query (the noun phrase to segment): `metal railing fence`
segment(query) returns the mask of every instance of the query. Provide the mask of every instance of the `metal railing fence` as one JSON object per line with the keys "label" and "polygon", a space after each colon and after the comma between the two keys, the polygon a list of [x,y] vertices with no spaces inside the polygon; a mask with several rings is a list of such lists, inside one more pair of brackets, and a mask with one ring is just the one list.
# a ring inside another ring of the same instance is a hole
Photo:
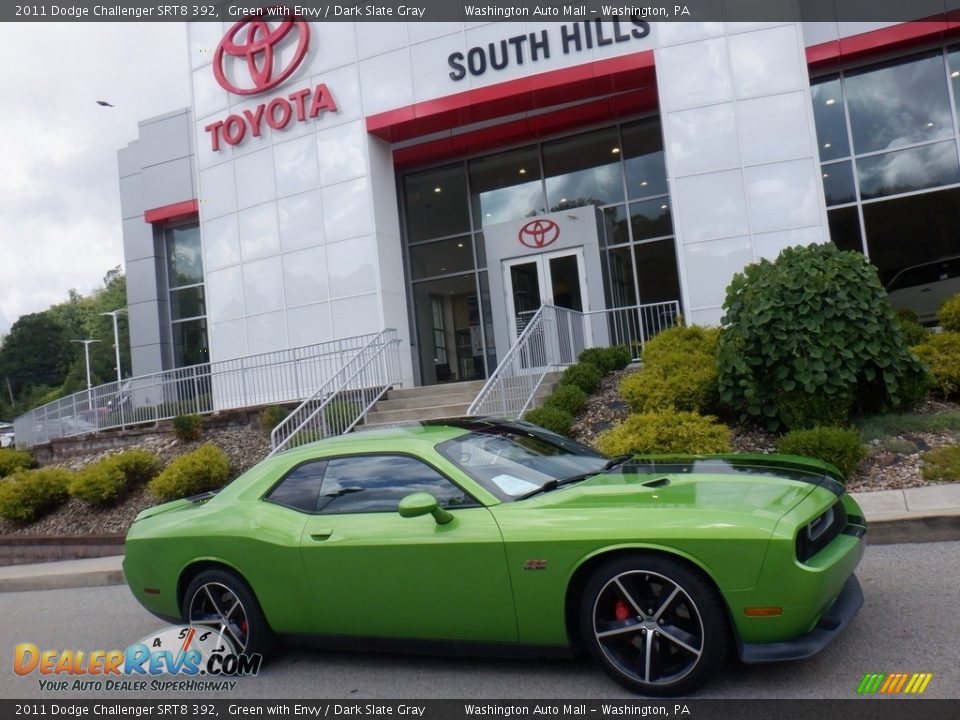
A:
{"label": "metal railing fence", "polygon": [[486,415],[515,418],[521,416],[529,407],[548,373],[576,362],[581,352],[588,347],[622,345],[630,348],[633,359],[639,359],[645,342],[658,333],[676,324],[680,317],[679,301],[659,303],[585,312],[544,305],[526,322],[524,329],[468,409],[467,414],[475,416]]}
{"label": "metal railing fence", "polygon": [[339,371],[342,366],[381,333],[373,333],[291,349],[253,355],[230,360],[184,367],[109,383],[75,393],[32,410],[14,421],[17,446],[30,447],[55,439],[169,419],[181,414],[206,414],[221,410],[269,404],[298,402],[314,393]]}
{"label": "metal railing fence", "polygon": [[369,410],[393,386],[400,384],[401,376],[398,347],[400,343],[395,330],[389,328],[371,339],[359,350],[332,376],[271,432],[271,454],[312,441],[348,432],[365,418]]}

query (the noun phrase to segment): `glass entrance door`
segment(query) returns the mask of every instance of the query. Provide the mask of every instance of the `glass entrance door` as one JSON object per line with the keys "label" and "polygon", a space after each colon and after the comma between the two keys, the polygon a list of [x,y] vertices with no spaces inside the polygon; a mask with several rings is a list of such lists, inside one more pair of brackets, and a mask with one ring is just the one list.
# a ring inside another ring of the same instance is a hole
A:
{"label": "glass entrance door", "polygon": [[504,282],[507,294],[507,313],[512,339],[517,338],[541,305],[547,304],[568,308],[582,312],[587,308],[587,293],[582,248],[572,249],[503,261]]}

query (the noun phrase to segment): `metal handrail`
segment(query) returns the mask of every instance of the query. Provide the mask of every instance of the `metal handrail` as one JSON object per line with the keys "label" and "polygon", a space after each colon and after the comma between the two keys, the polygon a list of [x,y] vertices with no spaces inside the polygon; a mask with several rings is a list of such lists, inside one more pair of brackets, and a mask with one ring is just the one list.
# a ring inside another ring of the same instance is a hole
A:
{"label": "metal handrail", "polygon": [[389,329],[381,332],[362,347],[320,388],[310,397],[305,400],[271,432],[271,456],[285,449],[316,440],[349,432],[365,417],[369,411],[390,388],[400,383],[398,347],[400,343],[396,330]]}
{"label": "metal handrail", "polygon": [[380,333],[362,335],[295,348],[191,366],[133,377],[78,392],[29,411],[14,421],[17,446],[30,447],[50,440],[169,419],[181,414],[207,414],[227,409],[297,402],[312,395],[352,357]]}
{"label": "metal handrail", "polygon": [[598,345],[626,345],[635,361],[639,358],[646,341],[663,330],[676,324],[680,318],[679,301],[657,303],[585,312],[544,305],[534,314],[468,409],[467,415],[495,415],[505,417],[520,417],[532,404],[547,375],[551,372],[574,363],[585,348]]}

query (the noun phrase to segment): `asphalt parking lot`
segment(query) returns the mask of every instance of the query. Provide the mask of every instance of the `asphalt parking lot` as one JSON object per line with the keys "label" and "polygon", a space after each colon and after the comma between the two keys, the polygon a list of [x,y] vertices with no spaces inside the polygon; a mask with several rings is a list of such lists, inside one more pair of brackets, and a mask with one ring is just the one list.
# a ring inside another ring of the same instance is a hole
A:
{"label": "asphalt parking lot", "polygon": [[[729,662],[717,677],[697,694],[696,698],[852,698],[865,672],[929,672],[934,676],[923,696],[934,698],[960,698],[960,571],[960,542],[869,546],[858,572],[866,597],[865,606],[840,638],[817,657],[801,662],[749,667]],[[552,660],[498,660],[321,651],[297,648],[285,650],[253,678],[240,678],[234,692],[204,696],[228,698],[391,698],[396,699],[455,698],[491,699],[508,698],[607,698],[632,697],[588,661]],[[0,698],[57,698],[39,688],[36,674],[21,678],[11,671],[15,644],[32,641],[42,649],[120,650],[165,625],[142,609],[124,586],[111,587],[0,594]],[[151,697],[150,693],[112,693],[115,698]],[[76,692],[70,697],[101,697],[105,694]]]}

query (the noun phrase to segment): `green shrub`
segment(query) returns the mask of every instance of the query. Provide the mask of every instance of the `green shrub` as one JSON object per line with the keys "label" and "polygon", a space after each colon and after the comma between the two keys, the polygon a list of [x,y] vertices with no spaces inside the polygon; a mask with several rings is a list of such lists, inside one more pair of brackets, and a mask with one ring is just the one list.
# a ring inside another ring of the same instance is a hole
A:
{"label": "green shrub", "polygon": [[865,452],[858,435],[854,430],[836,427],[823,427],[792,431],[778,439],[776,445],[779,452],[786,454],[805,456],[815,458],[831,464],[839,470],[845,478],[849,479],[865,456]]}
{"label": "green shrub", "polygon": [[69,471],[57,468],[43,468],[34,470],[20,469],[0,481],[0,516],[12,520],[25,523],[32,522],[63,503],[68,497],[67,488],[72,475]]}
{"label": "green shrub", "polygon": [[575,385],[560,385],[554,389],[550,396],[546,400],[543,406],[557,408],[568,412],[571,416],[575,416],[581,412],[587,403],[587,395],[581,388]]}
{"label": "green shrub", "polygon": [[716,349],[718,329],[693,326],[671,328],[659,334],[647,344],[643,354],[643,368],[625,377],[620,386],[620,394],[635,412],[647,412],[668,408],[690,411],[709,412],[718,406]]}
{"label": "green shrub", "polygon": [[632,414],[621,424],[600,434],[596,442],[598,449],[609,456],[627,453],[646,454],[694,453],[699,454],[730,452],[731,431],[712,416],[704,416],[691,412],[664,409],[657,412]]}
{"label": "green shrub", "polygon": [[265,435],[269,437],[274,429],[289,416],[290,411],[286,407],[280,406],[270,406],[261,411],[259,418],[260,428]]}
{"label": "green shrub", "polygon": [[230,465],[227,456],[217,447],[208,443],[194,451],[176,458],[155,478],[147,485],[149,493],[161,501],[169,501],[221,488],[229,479]]}
{"label": "green shrub", "polygon": [[174,434],[181,442],[188,442],[197,440],[201,437],[202,429],[202,418],[198,415],[193,414],[191,415],[178,415],[173,418],[172,422],[172,426]]}
{"label": "green shrub", "polygon": [[127,483],[126,477],[121,467],[107,459],[89,465],[74,474],[68,486],[69,494],[91,504],[106,505],[113,503],[124,493]]}
{"label": "green shrub", "polygon": [[918,322],[903,317],[898,310],[898,322],[904,342],[907,346],[912,346],[920,344],[926,341],[932,334],[931,330],[925,327]]}
{"label": "green shrub", "polygon": [[582,352],[578,358],[578,362],[588,363],[597,366],[604,374],[624,369],[631,361],[632,357],[629,348],[622,346],[588,348]]}
{"label": "green shrub", "polygon": [[831,397],[819,392],[809,393],[797,390],[782,395],[777,399],[776,408],[783,425],[790,430],[807,429],[819,426],[837,426],[845,424],[849,419],[853,404],[853,396],[841,394]]}
{"label": "green shrub", "polygon": [[[360,404],[354,401],[345,399],[334,399],[325,407],[324,412],[328,424],[335,429],[345,429],[357,416],[360,410]],[[362,417],[357,423],[357,425],[362,425],[364,421]]]}
{"label": "green shrub", "polygon": [[560,381],[560,385],[575,385],[589,395],[595,391],[602,381],[603,373],[598,367],[590,363],[584,362],[579,362],[572,365],[565,370]]}
{"label": "green shrub", "polygon": [[70,495],[89,503],[105,505],[114,503],[121,498],[131,489],[150,480],[160,471],[162,464],[155,454],[144,450],[134,449],[123,452],[87,466],[73,475],[69,487]]}
{"label": "green shrub", "polygon": [[921,470],[924,478],[933,481],[960,481],[960,446],[947,446],[949,447],[938,448],[921,454],[921,459],[924,463]]}
{"label": "green shrub", "polygon": [[31,452],[12,448],[4,448],[0,450],[0,478],[13,473],[18,470],[31,468],[35,465],[35,461]]}
{"label": "green shrub", "polygon": [[952,332],[960,332],[960,295],[955,295],[943,303],[939,308],[937,316],[939,324],[945,331]]}
{"label": "green shrub", "polygon": [[785,393],[803,392],[837,400],[851,396],[857,412],[906,409],[922,395],[924,371],[918,359],[908,350],[875,268],[858,252],[844,252],[830,243],[784,249],[774,263],[764,259],[736,274],[727,290],[723,327],[718,344],[718,380],[721,400],[740,414],[742,420],[761,421],[773,430],[781,424],[777,402]]}
{"label": "green shrub", "polygon": [[954,332],[945,332],[937,334],[932,334],[921,344],[913,347],[912,350],[929,370],[932,376],[935,391],[940,397],[948,398],[956,395],[960,390],[960,333]]}
{"label": "green shrub", "polygon": [[911,308],[899,308],[895,310],[895,314],[898,319],[899,320],[908,322],[919,323],[919,316],[917,312]]}
{"label": "green shrub", "polygon": [[556,407],[545,406],[527,411],[524,415],[523,419],[529,422],[561,435],[568,435],[573,424],[574,419],[571,413],[563,409]]}

